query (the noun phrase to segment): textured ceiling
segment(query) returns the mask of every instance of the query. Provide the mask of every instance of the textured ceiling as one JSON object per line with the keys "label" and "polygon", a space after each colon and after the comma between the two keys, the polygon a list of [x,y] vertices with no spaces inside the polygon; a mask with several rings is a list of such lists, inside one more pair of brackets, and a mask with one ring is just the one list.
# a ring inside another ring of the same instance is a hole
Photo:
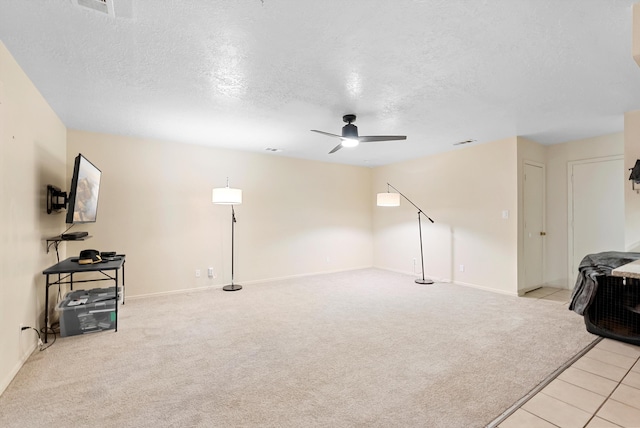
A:
{"label": "textured ceiling", "polygon": [[[342,163],[375,166],[454,149],[453,143],[473,138],[476,144],[520,135],[547,144],[623,131],[623,112],[640,109],[640,70],[631,57],[631,7],[635,0],[375,0],[252,0],[218,1],[114,0],[115,17],[77,6],[72,0],[0,0],[0,38],[68,128],[263,152],[267,146],[284,150],[272,154]],[[339,135],[345,113],[356,113],[360,135],[407,134],[407,141],[369,143],[327,154],[339,141],[309,131],[314,128]]]}

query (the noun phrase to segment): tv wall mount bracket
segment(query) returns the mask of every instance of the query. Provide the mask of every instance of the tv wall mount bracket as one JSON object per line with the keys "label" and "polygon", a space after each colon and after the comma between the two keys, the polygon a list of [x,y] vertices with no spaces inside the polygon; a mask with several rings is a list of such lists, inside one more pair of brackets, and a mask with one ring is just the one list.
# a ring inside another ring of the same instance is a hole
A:
{"label": "tv wall mount bracket", "polygon": [[51,214],[53,211],[57,212],[67,207],[68,199],[67,192],[61,191],[61,189],[55,186],[51,185],[47,185],[47,214]]}

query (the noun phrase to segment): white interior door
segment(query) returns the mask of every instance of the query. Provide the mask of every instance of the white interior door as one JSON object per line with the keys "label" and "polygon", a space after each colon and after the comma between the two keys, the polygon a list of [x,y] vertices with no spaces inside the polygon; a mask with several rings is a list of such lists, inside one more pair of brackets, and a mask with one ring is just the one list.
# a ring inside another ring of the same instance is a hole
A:
{"label": "white interior door", "polygon": [[544,177],[544,166],[539,164],[525,163],[524,168],[524,189],[523,193],[524,225],[524,265],[525,270],[524,291],[533,289],[544,284],[544,238],[545,234],[544,227],[544,200],[545,196],[544,191],[545,184]]}
{"label": "white interior door", "polygon": [[624,162],[622,156],[617,156],[569,163],[569,286],[573,286],[577,275],[580,262],[585,255],[605,251],[624,251],[625,240],[624,235],[625,220],[624,213]]}

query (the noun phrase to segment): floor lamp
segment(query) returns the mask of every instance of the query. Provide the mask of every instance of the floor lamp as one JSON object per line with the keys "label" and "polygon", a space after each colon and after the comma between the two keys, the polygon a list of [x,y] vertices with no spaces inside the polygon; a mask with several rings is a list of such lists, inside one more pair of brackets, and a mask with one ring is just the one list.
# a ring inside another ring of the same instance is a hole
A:
{"label": "floor lamp", "polygon": [[[435,222],[408,198],[393,186],[387,183],[388,188],[386,193],[377,193],[377,206],[381,206],[396,207],[400,205],[400,200],[399,196],[401,196],[414,206],[418,211],[418,218],[421,256],[422,274],[422,278],[415,279],[415,282],[419,284],[432,284],[435,282],[430,279],[425,279],[424,272],[424,262],[423,249],[421,225],[421,215],[424,215],[431,223]],[[391,193],[388,189],[393,188],[397,193]]]}
{"label": "floor lamp", "polygon": [[229,188],[229,180],[227,177],[227,185],[223,188],[214,188],[212,192],[212,200],[213,204],[231,205],[232,233],[231,262],[231,284],[223,287],[223,290],[228,291],[237,291],[242,289],[242,286],[238,284],[234,284],[234,226],[236,222],[234,205],[242,203],[242,189]]}

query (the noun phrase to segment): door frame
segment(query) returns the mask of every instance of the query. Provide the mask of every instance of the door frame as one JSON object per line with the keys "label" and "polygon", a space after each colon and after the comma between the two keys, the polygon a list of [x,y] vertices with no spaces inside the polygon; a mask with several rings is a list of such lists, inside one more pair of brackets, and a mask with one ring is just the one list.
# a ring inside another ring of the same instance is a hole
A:
{"label": "door frame", "polygon": [[617,160],[622,160],[624,163],[624,155],[614,155],[610,156],[606,156],[570,161],[567,164],[567,204],[567,233],[568,238],[567,265],[567,284],[569,289],[573,288],[576,274],[573,269],[573,240],[574,236],[573,221],[573,169],[574,165],[593,163],[598,163]]}
{"label": "door frame", "polygon": [[526,195],[524,190],[525,188],[526,173],[525,169],[527,165],[542,168],[542,220],[541,222],[543,231],[546,231],[546,164],[530,160],[524,160],[523,162],[522,203],[523,212],[522,219],[522,246],[525,274],[522,278],[523,289],[518,290],[518,294],[523,294],[528,291],[539,288],[546,283],[546,239],[542,239],[542,284],[530,288],[526,286],[526,276],[527,256],[524,244],[526,238],[525,233],[525,226],[524,222],[526,217],[525,211],[526,207],[525,203]]}

